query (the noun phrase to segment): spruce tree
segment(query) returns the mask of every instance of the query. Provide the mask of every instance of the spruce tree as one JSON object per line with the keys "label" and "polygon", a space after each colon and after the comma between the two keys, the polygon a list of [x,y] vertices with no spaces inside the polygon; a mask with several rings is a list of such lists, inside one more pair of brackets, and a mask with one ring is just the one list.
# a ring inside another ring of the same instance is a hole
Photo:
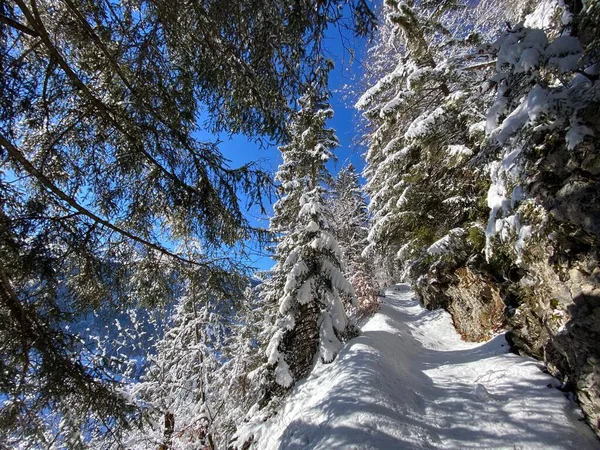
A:
{"label": "spruce tree", "polygon": [[248,287],[245,292],[244,303],[237,308],[237,314],[233,319],[230,327],[231,331],[226,337],[222,351],[223,364],[214,375],[213,393],[218,400],[216,419],[214,423],[215,441],[218,447],[224,444],[228,444],[238,425],[242,423],[251,407],[261,399],[263,382],[268,374],[264,365],[264,350],[270,338],[275,319],[276,309],[260,294],[265,287],[264,282],[255,287]]}
{"label": "spruce tree", "polygon": [[376,261],[372,258],[363,255],[363,251],[368,244],[369,217],[366,200],[355,168],[351,163],[341,169],[332,182],[331,191],[328,200],[332,213],[332,226],[342,252],[345,265],[345,276],[351,283],[355,291],[358,302],[358,317],[373,311],[378,307],[377,298],[378,288],[375,269]]}
{"label": "spruce tree", "polygon": [[[387,283],[407,278],[414,281],[428,269],[431,259],[428,250],[437,240],[463,231],[451,231],[472,222],[476,224],[485,214],[485,207],[478,203],[485,185],[480,181],[481,175],[467,164],[483,140],[481,94],[474,89],[477,70],[464,70],[471,62],[473,51],[463,47],[477,43],[478,35],[469,32],[469,27],[461,15],[467,8],[452,1],[434,2],[403,2],[387,0],[382,13],[386,25],[379,30],[377,52],[373,57],[374,82],[356,104],[363,113],[369,127],[365,174],[370,202],[369,207],[373,216],[366,255],[377,255],[382,258]],[[395,60],[395,66],[380,61],[386,58]]]}
{"label": "spruce tree", "polygon": [[330,225],[332,220],[331,212],[324,197],[325,191],[324,185],[330,177],[325,165],[333,156],[332,152],[339,144],[334,130],[326,127],[326,120],[332,117],[333,111],[327,103],[327,97],[322,91],[324,86],[314,83],[299,101],[300,108],[291,119],[288,128],[291,142],[279,148],[284,159],[275,177],[280,183],[283,196],[275,205],[275,214],[271,222],[271,229],[278,237],[270,296],[278,299],[279,313],[274,333],[267,348],[267,358],[273,384],[267,388],[267,396],[290,386],[296,381],[309,373],[317,357],[324,362],[332,362],[339,350],[344,336],[348,331],[348,320],[342,304],[341,295],[354,296],[353,290],[343,273],[342,255]]}
{"label": "spruce tree", "polygon": [[362,192],[359,180],[359,176],[353,164],[351,163],[341,168],[338,173],[332,180],[329,202],[333,217],[332,227],[335,231],[338,242],[345,256],[347,268],[350,272],[353,268],[352,261],[357,260],[358,256],[362,251],[361,246],[365,245],[368,232],[368,216],[367,203]]}
{"label": "spruce tree", "polygon": [[[227,446],[238,425],[242,423],[248,411],[261,397],[261,380],[265,378],[264,349],[270,337],[273,312],[259,294],[264,288],[264,283],[254,286],[256,279],[251,285],[246,278],[230,277],[221,292],[213,289],[206,273],[189,273],[185,285],[164,327],[164,335],[149,352],[146,369],[140,380],[129,384],[126,391],[142,409],[143,428],[126,431],[112,445],[135,450],[150,448],[186,449],[191,448],[221,449]],[[97,436],[90,448],[103,448],[108,441],[105,436]]]}

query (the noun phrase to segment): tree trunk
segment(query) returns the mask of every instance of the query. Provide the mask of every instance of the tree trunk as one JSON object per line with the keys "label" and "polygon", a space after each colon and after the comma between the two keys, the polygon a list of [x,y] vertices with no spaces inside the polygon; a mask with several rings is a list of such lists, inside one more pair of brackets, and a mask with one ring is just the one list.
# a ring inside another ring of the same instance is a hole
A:
{"label": "tree trunk", "polygon": [[172,436],[174,432],[174,428],[175,424],[174,415],[170,412],[166,412],[164,419],[164,442],[159,446],[159,450],[170,450],[172,447]]}

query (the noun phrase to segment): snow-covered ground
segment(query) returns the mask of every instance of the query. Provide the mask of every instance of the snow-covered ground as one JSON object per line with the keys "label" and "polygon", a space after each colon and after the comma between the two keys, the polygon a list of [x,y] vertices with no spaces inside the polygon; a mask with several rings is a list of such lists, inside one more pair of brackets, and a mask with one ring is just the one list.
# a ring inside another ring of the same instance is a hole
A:
{"label": "snow-covered ground", "polygon": [[449,315],[443,311],[426,311],[421,307],[408,286],[398,285],[388,289],[380,311],[365,324],[362,335],[347,344],[334,363],[327,365],[318,364],[307,380],[298,383],[279,414],[260,425],[248,426],[247,430],[256,432],[255,449],[266,450],[333,449],[455,449],[477,448],[496,449],[600,449],[600,443],[582,420],[580,410],[560,391],[552,387],[558,381],[543,372],[539,362],[509,353],[503,335],[481,344],[464,343],[455,331]]}

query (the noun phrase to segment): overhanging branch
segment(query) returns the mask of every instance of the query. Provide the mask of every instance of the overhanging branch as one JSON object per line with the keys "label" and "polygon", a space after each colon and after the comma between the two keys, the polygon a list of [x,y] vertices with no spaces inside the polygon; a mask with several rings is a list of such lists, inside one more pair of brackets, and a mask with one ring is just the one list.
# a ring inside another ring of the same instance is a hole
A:
{"label": "overhanging branch", "polygon": [[108,220],[99,216],[80,204],[74,199],[68,195],[57,186],[45,175],[33,165],[17,147],[7,139],[4,135],[0,134],[0,146],[5,148],[12,159],[20,164],[22,168],[32,176],[46,188],[62,201],[80,213],[91,219],[95,222],[125,237],[146,247],[184,263],[205,267],[210,265],[206,262],[199,262],[191,260],[176,254],[157,244],[149,241],[126,230],[117,226]]}
{"label": "overhanging branch", "polygon": [[23,24],[20,23],[12,19],[2,15],[0,15],[0,23],[2,23],[21,32],[33,37],[39,37],[39,33]]}

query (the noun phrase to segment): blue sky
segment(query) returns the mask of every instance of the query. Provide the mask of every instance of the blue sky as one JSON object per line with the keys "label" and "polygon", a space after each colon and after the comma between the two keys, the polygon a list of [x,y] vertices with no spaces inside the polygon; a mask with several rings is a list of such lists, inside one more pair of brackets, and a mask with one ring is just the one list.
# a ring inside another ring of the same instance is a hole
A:
{"label": "blue sky", "polygon": [[[365,42],[352,36],[345,31],[341,36],[338,28],[332,28],[328,31],[325,43],[326,55],[335,62],[335,67],[330,76],[330,88],[332,92],[331,104],[335,114],[329,125],[336,130],[341,146],[336,153],[338,161],[330,163],[330,169],[334,174],[350,160],[360,171],[363,166],[362,150],[356,142],[359,135],[359,117],[353,106],[355,99],[342,88],[346,85],[355,85],[360,80],[362,56],[364,52]],[[222,141],[220,148],[226,158],[230,159],[232,167],[237,167],[249,162],[260,160],[263,168],[274,175],[282,159],[276,146],[261,147],[240,135],[236,135],[230,138],[226,136],[219,136]],[[257,254],[250,259],[249,263],[262,270],[269,269],[274,262],[265,254]],[[257,226],[268,227],[269,217],[260,216],[257,211],[248,211],[248,216],[252,224]],[[350,64],[350,55],[342,43],[342,35],[347,47],[353,47],[355,51],[355,60]],[[270,204],[269,213],[273,212]]]}

